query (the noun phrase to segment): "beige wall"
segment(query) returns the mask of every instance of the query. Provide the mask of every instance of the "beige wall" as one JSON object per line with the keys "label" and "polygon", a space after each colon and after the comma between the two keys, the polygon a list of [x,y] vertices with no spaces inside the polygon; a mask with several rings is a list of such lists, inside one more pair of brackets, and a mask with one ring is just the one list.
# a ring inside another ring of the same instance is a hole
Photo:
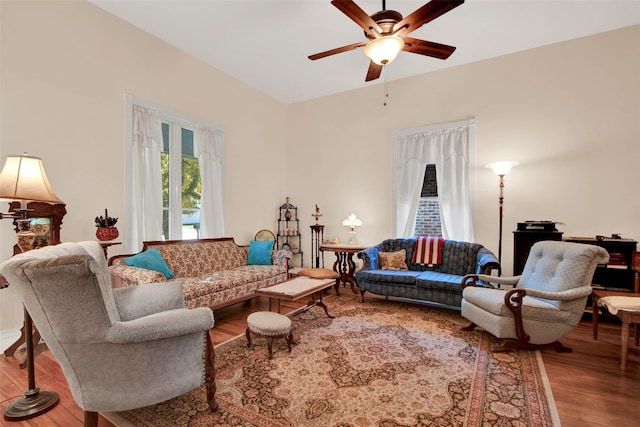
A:
{"label": "beige wall", "polygon": [[[527,220],[552,220],[567,223],[559,228],[567,236],[590,236],[620,233],[625,237],[640,239],[640,198],[634,197],[632,187],[640,154],[640,25],[629,28],[514,54],[389,83],[389,103],[383,107],[383,85],[291,105],[288,110],[288,192],[307,212],[305,228],[312,223],[311,213],[315,202],[322,208],[326,239],[337,235],[344,242],[348,236],[341,222],[350,211],[357,212],[364,224],[358,232],[361,243],[376,244],[392,234],[392,136],[394,131],[457,120],[472,116],[476,118],[477,142],[476,158],[472,160],[476,180],[475,239],[498,253],[498,179],[484,164],[501,160],[515,160],[521,163],[506,177],[503,243],[504,273],[512,272],[513,233],[518,223]],[[333,262],[333,255],[327,255],[324,260]]]}
{"label": "beige wall", "polygon": [[[57,194],[67,204],[62,233],[63,240],[72,241],[95,239],[94,217],[108,208],[111,215],[124,218],[124,169],[124,95],[129,94],[220,125],[226,132],[225,159],[226,233],[246,245],[258,229],[273,227],[277,204],[284,198],[286,190],[284,156],[285,146],[286,106],[101,10],[87,2],[30,2],[1,1],[1,92],[0,157],[24,152],[42,157],[49,178]],[[0,291],[0,330],[18,326],[23,312],[11,288]],[[9,220],[0,221],[0,259],[9,258],[15,238]],[[111,248],[110,255],[118,252],[118,246]]]}
{"label": "beige wall", "polygon": [[[640,118],[640,26],[541,48],[390,83],[388,105],[384,108],[382,85],[285,106],[85,2],[5,2],[0,2],[1,36],[0,157],[24,151],[43,157],[52,186],[68,206],[61,236],[68,241],[93,239],[93,218],[106,208],[115,216],[123,217],[123,146],[125,93],[219,124],[226,130],[226,232],[245,245],[259,228],[274,229],[277,207],[288,194],[300,210],[306,266],[310,256],[309,227],[315,203],[321,207],[325,236],[346,239],[346,230],[340,224],[350,211],[356,211],[364,223],[359,232],[361,242],[375,244],[392,233],[391,138],[395,131],[474,116],[477,120],[476,193],[476,240],[497,251],[497,179],[483,164],[508,158],[522,163],[506,177],[503,262],[507,273],[512,269],[512,232],[519,220],[548,219],[567,223],[559,228],[567,235],[589,236],[617,232],[640,240],[638,222],[640,203],[629,188],[634,176]],[[0,291],[0,331],[19,326],[22,312],[11,288]],[[0,222],[0,259],[8,259],[15,237],[7,220]],[[330,266],[334,256],[325,258]]]}

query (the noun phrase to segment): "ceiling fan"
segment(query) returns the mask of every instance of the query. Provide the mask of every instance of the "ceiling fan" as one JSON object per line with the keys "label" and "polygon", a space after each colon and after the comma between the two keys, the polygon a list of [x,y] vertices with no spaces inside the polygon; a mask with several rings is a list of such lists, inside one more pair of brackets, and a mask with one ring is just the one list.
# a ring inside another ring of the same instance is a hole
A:
{"label": "ceiling fan", "polygon": [[363,47],[365,55],[371,59],[365,80],[367,82],[379,78],[384,65],[392,62],[401,50],[417,54],[429,56],[441,59],[446,59],[455,51],[455,47],[408,37],[408,34],[462,4],[465,0],[432,0],[404,18],[398,11],[386,10],[385,0],[382,0],[382,10],[369,16],[357,5],[351,0],[332,0],[332,4],[362,28],[368,41],[364,41],[308,56],[309,60],[314,60]]}

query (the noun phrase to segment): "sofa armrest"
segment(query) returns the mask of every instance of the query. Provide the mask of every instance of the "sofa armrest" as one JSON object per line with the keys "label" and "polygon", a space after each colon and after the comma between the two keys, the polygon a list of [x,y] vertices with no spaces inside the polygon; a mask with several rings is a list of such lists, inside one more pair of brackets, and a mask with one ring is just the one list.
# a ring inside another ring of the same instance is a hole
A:
{"label": "sofa armrest", "polygon": [[373,247],[367,248],[357,253],[357,257],[363,261],[363,265],[361,270],[369,270],[378,269],[379,267],[378,253],[383,249],[379,246],[375,246]]}
{"label": "sofa armrest", "polygon": [[492,269],[500,269],[501,267],[499,262],[497,258],[491,251],[484,247],[479,249],[476,257],[477,267],[476,273],[490,275]]}
{"label": "sofa armrest", "polygon": [[117,264],[109,267],[109,271],[112,278],[112,282],[116,283],[120,283],[124,286],[127,286],[139,284],[153,283],[166,282],[167,280],[166,276],[162,273],[137,267],[130,266],[123,264]]}
{"label": "sofa armrest", "polygon": [[292,258],[293,254],[291,251],[285,250],[274,250],[272,254],[272,259],[273,265],[278,265],[285,266],[288,272],[289,266],[289,260]]}

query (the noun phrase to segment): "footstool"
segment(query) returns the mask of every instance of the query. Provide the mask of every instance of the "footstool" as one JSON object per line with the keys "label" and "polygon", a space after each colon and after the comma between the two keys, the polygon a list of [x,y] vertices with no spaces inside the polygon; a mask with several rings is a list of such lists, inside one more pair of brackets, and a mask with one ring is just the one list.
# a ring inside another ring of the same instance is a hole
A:
{"label": "footstool", "polygon": [[272,347],[274,338],[285,338],[290,353],[293,340],[293,335],[291,331],[291,321],[288,317],[278,313],[267,311],[260,311],[250,314],[247,318],[247,324],[246,335],[249,348],[251,345],[251,333],[265,337],[267,340],[269,359],[273,358]]}

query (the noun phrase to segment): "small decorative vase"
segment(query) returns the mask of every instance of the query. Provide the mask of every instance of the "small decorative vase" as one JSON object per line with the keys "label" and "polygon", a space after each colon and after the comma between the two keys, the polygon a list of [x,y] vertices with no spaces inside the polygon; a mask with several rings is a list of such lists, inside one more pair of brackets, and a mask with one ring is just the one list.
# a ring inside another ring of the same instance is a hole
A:
{"label": "small decorative vase", "polygon": [[119,235],[119,230],[115,227],[98,227],[96,230],[96,236],[98,240],[103,241],[108,241],[116,239]]}

